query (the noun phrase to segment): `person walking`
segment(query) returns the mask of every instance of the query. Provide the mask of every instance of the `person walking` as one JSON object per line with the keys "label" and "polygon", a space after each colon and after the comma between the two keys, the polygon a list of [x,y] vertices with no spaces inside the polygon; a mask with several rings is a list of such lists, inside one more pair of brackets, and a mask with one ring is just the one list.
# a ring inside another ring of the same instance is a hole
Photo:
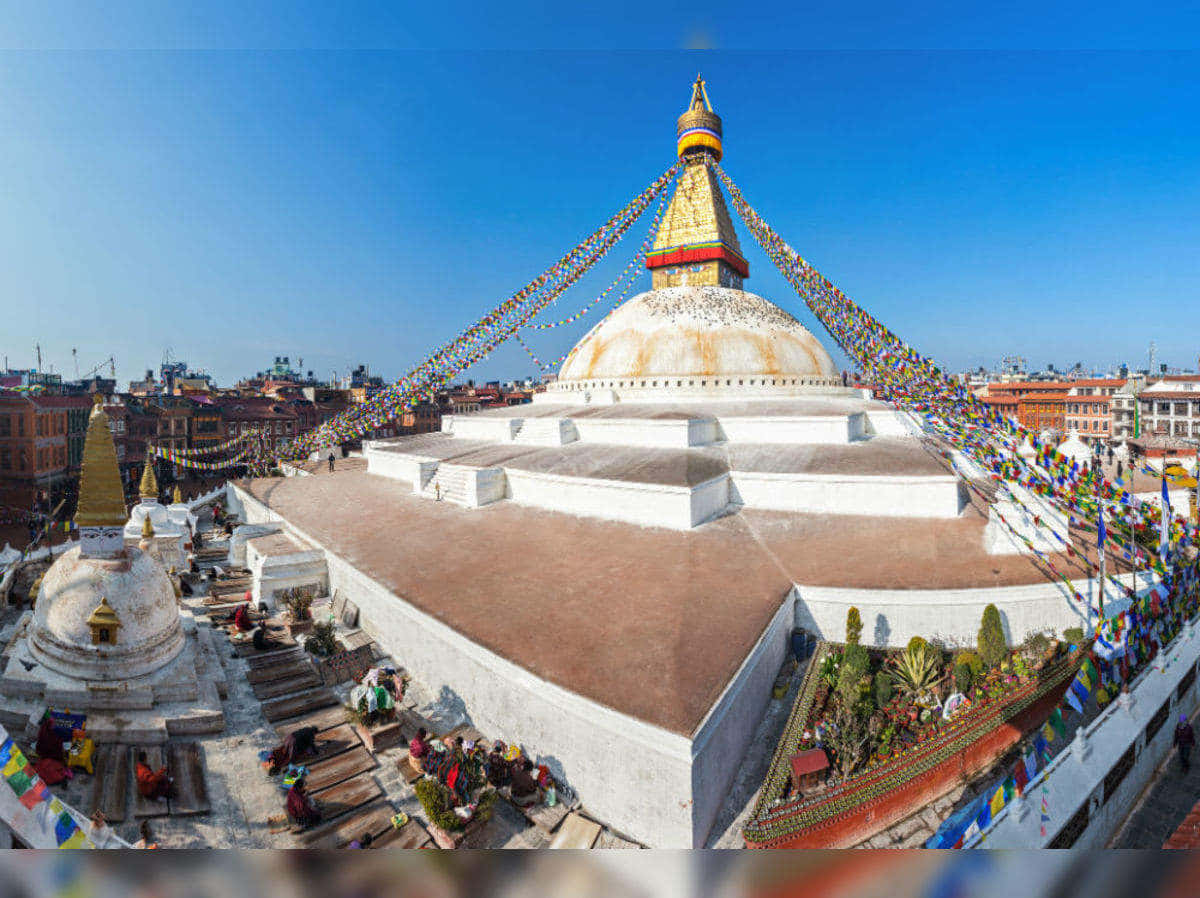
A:
{"label": "person walking", "polygon": [[1185,774],[1190,770],[1190,753],[1195,743],[1195,737],[1193,729],[1189,722],[1186,714],[1181,714],[1177,725],[1175,729],[1173,741],[1178,750],[1182,768]]}
{"label": "person walking", "polygon": [[333,450],[331,450],[328,459],[328,469],[330,473],[333,473],[335,469],[335,455]]}

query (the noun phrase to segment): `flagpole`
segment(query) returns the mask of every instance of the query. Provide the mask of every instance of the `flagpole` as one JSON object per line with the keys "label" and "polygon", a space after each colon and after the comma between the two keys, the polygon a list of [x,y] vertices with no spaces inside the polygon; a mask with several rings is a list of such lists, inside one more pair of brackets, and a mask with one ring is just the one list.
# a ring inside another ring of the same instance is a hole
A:
{"label": "flagpole", "polygon": [[1103,478],[1101,478],[1101,484],[1098,490],[1099,500],[1098,529],[1099,535],[1098,545],[1099,563],[1099,619],[1097,625],[1098,631],[1102,624],[1104,616],[1104,592],[1106,569],[1106,553],[1105,549],[1106,535],[1104,516],[1105,512],[1105,502],[1103,494]]}

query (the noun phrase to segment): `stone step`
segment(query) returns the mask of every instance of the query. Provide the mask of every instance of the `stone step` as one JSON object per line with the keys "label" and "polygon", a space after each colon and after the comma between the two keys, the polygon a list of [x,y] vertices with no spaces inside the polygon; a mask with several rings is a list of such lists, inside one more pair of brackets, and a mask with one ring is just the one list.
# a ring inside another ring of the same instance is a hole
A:
{"label": "stone step", "polygon": [[262,711],[267,720],[272,723],[310,711],[314,711],[337,704],[337,699],[332,690],[325,686],[299,693],[268,700],[262,703]]}

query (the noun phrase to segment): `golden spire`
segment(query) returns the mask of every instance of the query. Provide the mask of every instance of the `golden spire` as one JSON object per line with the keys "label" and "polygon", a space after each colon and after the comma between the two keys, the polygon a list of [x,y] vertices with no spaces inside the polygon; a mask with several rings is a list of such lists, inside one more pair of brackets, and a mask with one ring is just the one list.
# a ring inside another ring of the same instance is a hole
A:
{"label": "golden spire", "polygon": [[142,531],[141,532],[142,537],[148,539],[154,537],[155,533],[150,516],[147,514],[143,519]]}
{"label": "golden spire", "polygon": [[127,517],[116,454],[107,416],[102,408],[103,396],[96,394],[85,438],[80,486],[75,522],[78,527],[123,527]]}
{"label": "golden spire", "polygon": [[704,81],[698,73],[687,110],[677,119],[677,151],[679,158],[691,162],[701,162],[706,155],[712,155],[718,162],[722,156],[722,120],[713,110],[708,98]]}
{"label": "golden spire", "polygon": [[144,469],[140,484],[139,494],[142,498],[157,499],[159,494],[157,482],[153,467],[153,455],[148,447]]}
{"label": "golden spire", "polygon": [[180,488],[177,483],[174,488],[172,500],[173,504],[182,504],[183,500]]}

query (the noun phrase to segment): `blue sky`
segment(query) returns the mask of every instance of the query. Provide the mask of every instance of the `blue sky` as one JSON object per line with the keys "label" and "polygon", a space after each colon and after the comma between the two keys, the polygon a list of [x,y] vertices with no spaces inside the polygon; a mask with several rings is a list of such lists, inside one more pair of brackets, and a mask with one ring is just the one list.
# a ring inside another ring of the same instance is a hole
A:
{"label": "blue sky", "polygon": [[[673,161],[673,125],[699,68],[726,130],[726,168],[769,222],[820,270],[917,347],[954,368],[1020,354],[1032,363],[1145,364],[1146,344],[1155,339],[1160,361],[1194,367],[1200,350],[1200,223],[1200,64],[1196,53],[1086,51],[847,51],[221,50],[93,51],[77,47],[356,46],[371,42],[370,14],[356,19],[353,33],[311,23],[275,31],[252,21],[240,40],[218,22],[159,21],[148,13],[132,28],[116,13],[88,33],[27,26],[7,33],[9,46],[65,46],[77,49],[0,53],[0,349],[13,367],[30,365],[36,341],[49,365],[73,375],[72,346],[84,371],[113,354],[123,381],[160,362],[165,347],[227,383],[287,353],[321,376],[363,361],[390,378],[509,295],[611,214]],[[779,303],[825,336],[743,229],[752,290]],[[555,319],[587,303],[632,256],[643,233],[641,223],[599,271],[558,302]],[[417,41],[429,22],[380,6],[374,43],[391,47]],[[532,373],[534,366],[516,345],[503,348],[470,374],[478,379]],[[532,335],[538,354],[559,356],[587,329],[591,316],[576,326]],[[698,15],[678,38],[735,47]],[[574,37],[609,41],[617,23],[599,12]],[[977,25],[943,35],[946,46],[989,45]],[[558,32],[527,19],[526,41],[553,44]],[[861,27],[857,45],[883,40],[886,17]],[[480,20],[465,18],[462,43],[488,43]],[[992,31],[993,47],[1019,42],[1015,31]],[[919,18],[894,40],[921,40]],[[751,36],[770,27],[760,16],[746,25]],[[1089,46],[1085,27],[1066,46]]]}

